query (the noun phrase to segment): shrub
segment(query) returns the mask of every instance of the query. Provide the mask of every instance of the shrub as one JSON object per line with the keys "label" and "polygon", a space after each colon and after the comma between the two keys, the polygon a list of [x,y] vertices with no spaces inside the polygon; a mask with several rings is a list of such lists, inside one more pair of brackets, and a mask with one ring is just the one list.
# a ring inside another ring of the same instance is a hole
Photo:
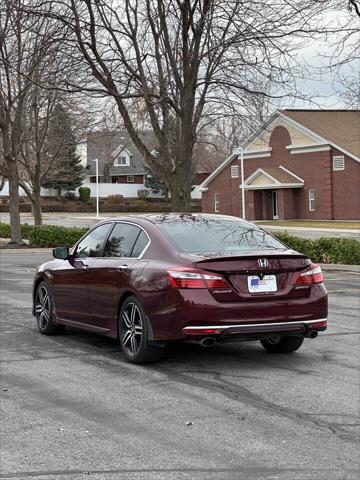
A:
{"label": "shrub", "polygon": [[[11,236],[10,224],[1,223],[0,224],[0,238],[10,238]],[[34,226],[26,223],[21,225],[21,229],[22,237],[25,239],[29,239],[31,231],[34,229]]]}
{"label": "shrub", "polygon": [[139,189],[137,192],[139,198],[142,199],[146,198],[148,197],[150,192],[148,191],[150,190],[144,189]]}
{"label": "shrub", "polygon": [[354,239],[342,238],[329,238],[323,237],[313,240],[304,239],[290,235],[286,232],[282,233],[275,233],[277,238],[290,248],[304,254],[310,258],[315,262],[324,263],[335,263],[359,265],[360,263],[360,242]]}
{"label": "shrub", "polygon": [[123,195],[111,195],[106,198],[106,203],[111,204],[119,204],[123,203],[124,198]]}
{"label": "shrub", "polygon": [[[325,263],[360,264],[360,242],[354,239],[340,238],[322,238],[315,240],[304,239],[290,235],[286,232],[282,232],[274,235],[287,246],[292,249],[302,253],[311,258],[314,262]],[[71,247],[87,232],[88,228],[70,227],[66,227],[47,225],[35,226],[27,224],[22,224],[21,228],[23,238],[29,239],[31,245],[38,247],[53,247],[61,245]],[[9,224],[0,223],[0,238],[10,238],[11,233]],[[170,205],[155,205],[153,207],[153,211],[170,211]],[[112,212],[119,210],[118,205],[104,205],[103,211]],[[135,212],[141,210],[140,206],[136,205],[128,205],[127,208],[131,211]]]}
{"label": "shrub", "polygon": [[37,226],[32,229],[29,239],[32,246],[41,247],[45,247],[66,246],[70,247],[76,243],[87,231],[87,228],[73,227],[66,227],[47,225]]}
{"label": "shrub", "polygon": [[1,223],[0,224],[0,238],[10,238],[11,236],[11,232],[9,224]]}
{"label": "shrub", "polygon": [[72,200],[72,201],[76,199],[76,196],[74,192],[70,191],[66,191],[65,195],[64,195],[67,200]]}
{"label": "shrub", "polygon": [[29,239],[30,237],[30,235],[33,229],[35,228],[34,225],[30,225],[27,223],[21,225],[21,229],[22,237],[25,239]]}
{"label": "shrub", "polygon": [[84,203],[85,203],[90,200],[91,189],[88,187],[81,187],[79,188],[79,192],[80,200]]}

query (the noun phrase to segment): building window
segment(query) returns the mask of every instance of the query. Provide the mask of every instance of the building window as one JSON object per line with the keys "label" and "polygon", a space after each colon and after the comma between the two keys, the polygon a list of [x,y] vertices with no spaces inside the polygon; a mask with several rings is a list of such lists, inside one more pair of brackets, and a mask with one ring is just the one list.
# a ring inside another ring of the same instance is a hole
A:
{"label": "building window", "polygon": [[311,211],[315,211],[315,189],[309,189],[309,210]]}
{"label": "building window", "polygon": [[231,168],[231,178],[239,178],[239,169],[238,165],[232,165]]}
{"label": "building window", "polygon": [[114,162],[114,165],[117,166],[130,166],[130,160],[129,156],[123,155],[117,156]]}
{"label": "building window", "polygon": [[333,159],[333,171],[340,171],[345,169],[345,160],[344,156],[334,156]]}
{"label": "building window", "polygon": [[134,183],[134,175],[128,175],[127,178],[127,183]]}
{"label": "building window", "polygon": [[220,209],[220,197],[219,193],[215,193],[214,196],[214,209],[215,213],[219,213]]}

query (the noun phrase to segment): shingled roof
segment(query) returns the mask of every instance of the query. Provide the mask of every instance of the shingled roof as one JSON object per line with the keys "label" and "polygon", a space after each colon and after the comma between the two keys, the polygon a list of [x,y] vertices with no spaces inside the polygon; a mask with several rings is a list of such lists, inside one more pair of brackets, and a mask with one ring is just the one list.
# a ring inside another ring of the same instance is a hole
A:
{"label": "shingled roof", "polygon": [[[123,132],[114,132],[103,130],[88,134],[87,143],[87,162],[89,175],[95,175],[95,166],[94,159],[98,159],[99,163],[99,174],[103,176],[104,168],[108,163],[109,175],[128,175],[143,174],[147,173],[148,166],[139,150],[137,149],[127,133]],[[131,155],[131,161],[129,166],[115,166],[112,154],[117,150],[121,144]],[[149,134],[147,131],[140,135],[146,145],[152,150],[156,145],[153,135]]]}
{"label": "shingled roof", "polygon": [[[139,150],[136,147],[126,131],[118,131],[100,130],[98,131],[89,133],[87,139],[87,173],[91,176],[95,175],[95,159],[99,160],[99,176],[104,175],[104,170],[106,166],[110,176],[123,175],[147,174],[150,169]],[[217,155],[213,152],[209,152],[204,146],[198,144],[196,152],[194,169],[196,173],[208,173],[221,162],[221,156]],[[124,147],[131,155],[130,166],[118,166],[114,165],[114,154],[120,146]],[[139,134],[141,138],[150,151],[157,150],[157,142],[154,134],[150,131],[145,131]]]}
{"label": "shingled roof", "polygon": [[295,121],[323,138],[330,143],[360,158],[360,110],[298,110],[286,109],[279,112]]}

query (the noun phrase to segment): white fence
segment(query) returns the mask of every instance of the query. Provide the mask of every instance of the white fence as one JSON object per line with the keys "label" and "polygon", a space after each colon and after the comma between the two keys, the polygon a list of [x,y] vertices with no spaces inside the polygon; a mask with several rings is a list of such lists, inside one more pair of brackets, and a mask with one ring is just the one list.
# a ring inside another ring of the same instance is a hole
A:
{"label": "white fence", "polygon": [[[125,198],[134,198],[138,197],[138,190],[148,190],[143,184],[137,184],[103,183],[99,183],[99,198],[105,198],[111,195],[121,195]],[[41,188],[41,196],[57,196],[57,190]],[[89,187],[91,191],[90,198],[96,198],[96,183],[86,183],[83,184],[84,187]],[[192,199],[201,199],[201,193],[197,185],[192,192]],[[3,189],[0,192],[0,197],[9,195],[8,181],[6,182]],[[149,194],[148,197],[153,198],[162,198],[161,193],[152,193],[149,189]],[[26,195],[22,188],[19,188],[19,193],[22,197]],[[74,193],[78,196],[78,190]]]}
{"label": "white fence", "polygon": [[[142,184],[130,183],[98,183],[99,191],[99,198],[105,198],[111,195],[121,195],[125,198],[134,198],[138,197],[138,190],[148,190],[149,192],[149,197],[154,198],[162,198],[161,194],[154,194],[149,190]],[[96,183],[84,183],[82,187],[87,187],[91,189],[90,197],[95,198],[96,196]],[[75,193],[78,195],[78,192]]]}

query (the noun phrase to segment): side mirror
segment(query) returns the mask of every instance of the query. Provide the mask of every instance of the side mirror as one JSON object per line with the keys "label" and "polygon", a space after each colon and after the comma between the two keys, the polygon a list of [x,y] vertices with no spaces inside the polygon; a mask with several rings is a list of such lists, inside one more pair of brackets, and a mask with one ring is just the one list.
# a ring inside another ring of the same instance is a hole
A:
{"label": "side mirror", "polygon": [[53,257],[57,259],[61,259],[64,260],[68,259],[69,255],[69,249],[70,248],[61,246],[53,249]]}

